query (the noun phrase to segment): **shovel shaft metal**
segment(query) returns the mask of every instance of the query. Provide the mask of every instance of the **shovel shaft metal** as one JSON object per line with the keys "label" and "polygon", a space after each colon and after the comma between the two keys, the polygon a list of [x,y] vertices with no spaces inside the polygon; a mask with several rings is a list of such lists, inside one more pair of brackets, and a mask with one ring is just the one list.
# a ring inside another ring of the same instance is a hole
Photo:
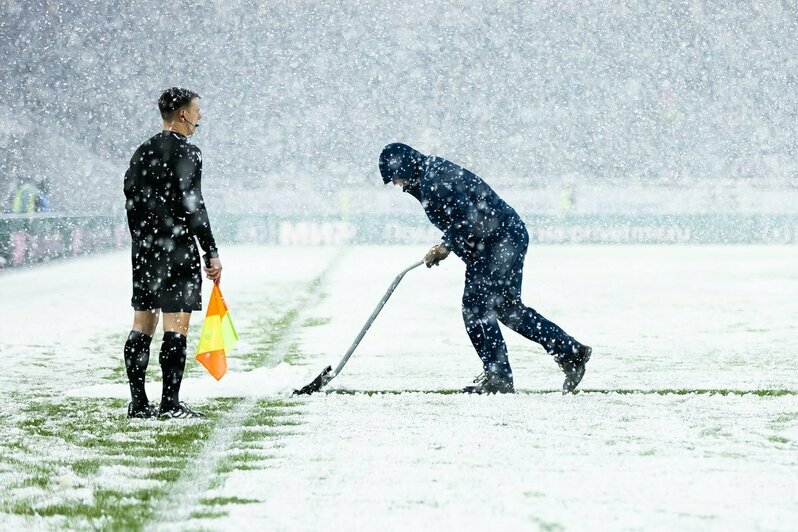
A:
{"label": "shovel shaft metal", "polygon": [[343,368],[379,313],[382,309],[406,273],[424,263],[423,259],[406,268],[396,276],[386,292],[350,347],[333,372],[330,366],[326,367],[311,383],[298,390],[294,390],[293,395],[309,395],[319,390],[335,377]]}
{"label": "shovel shaft metal", "polygon": [[382,309],[406,273],[424,263],[423,260],[410,265],[397,275],[364,325],[350,347],[333,372],[329,376],[329,380],[335,377],[343,368]]}

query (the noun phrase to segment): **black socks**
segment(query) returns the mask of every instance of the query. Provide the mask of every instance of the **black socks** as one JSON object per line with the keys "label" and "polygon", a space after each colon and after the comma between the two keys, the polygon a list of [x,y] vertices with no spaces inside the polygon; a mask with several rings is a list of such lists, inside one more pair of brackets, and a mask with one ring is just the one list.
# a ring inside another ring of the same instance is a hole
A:
{"label": "black socks", "polygon": [[131,331],[125,344],[124,351],[124,359],[131,392],[131,398],[134,409],[142,408],[148,404],[148,400],[145,389],[145,376],[150,354],[150,346],[152,337],[138,331]]}
{"label": "black socks", "polygon": [[177,408],[179,400],[179,391],[182,380],[186,359],[186,337],[176,332],[165,332],[161,349],[159,359],[163,374],[163,391],[160,411],[163,412]]}
{"label": "black socks", "polygon": [[[181,385],[186,359],[186,336],[176,332],[165,332],[163,338],[159,359],[163,375],[163,394],[160,408],[161,412],[177,408],[179,400],[179,390]],[[131,331],[125,344],[124,351],[124,359],[131,392],[131,400],[134,411],[143,408],[149,403],[145,388],[145,376],[149,360],[152,337],[138,331]]]}

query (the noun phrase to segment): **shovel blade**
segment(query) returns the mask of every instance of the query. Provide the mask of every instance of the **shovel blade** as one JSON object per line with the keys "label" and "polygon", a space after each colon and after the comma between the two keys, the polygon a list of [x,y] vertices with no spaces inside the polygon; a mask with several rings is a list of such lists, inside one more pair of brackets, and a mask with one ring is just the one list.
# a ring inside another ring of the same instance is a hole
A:
{"label": "shovel blade", "polygon": [[327,366],[312,382],[298,390],[294,389],[293,396],[300,395],[309,395],[320,390],[320,389],[332,379],[329,375],[332,371],[332,366]]}

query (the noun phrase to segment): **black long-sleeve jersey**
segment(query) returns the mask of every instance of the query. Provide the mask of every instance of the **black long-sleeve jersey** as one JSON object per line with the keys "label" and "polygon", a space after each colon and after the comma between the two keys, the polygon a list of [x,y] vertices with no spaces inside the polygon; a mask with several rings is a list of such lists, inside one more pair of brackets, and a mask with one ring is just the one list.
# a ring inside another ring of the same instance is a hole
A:
{"label": "black long-sleeve jersey", "polygon": [[164,243],[170,239],[188,236],[196,236],[202,249],[211,257],[217,257],[218,253],[201,190],[202,157],[200,149],[187,141],[186,137],[171,131],[162,131],[146,141],[133,154],[124,181],[128,225],[133,242]]}

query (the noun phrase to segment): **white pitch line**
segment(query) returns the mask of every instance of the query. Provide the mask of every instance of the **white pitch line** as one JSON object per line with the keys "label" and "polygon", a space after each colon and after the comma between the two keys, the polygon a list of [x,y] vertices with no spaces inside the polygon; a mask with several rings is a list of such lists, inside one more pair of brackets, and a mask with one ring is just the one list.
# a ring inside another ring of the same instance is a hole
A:
{"label": "white pitch line", "polygon": [[[242,430],[243,423],[251,413],[257,402],[258,396],[248,396],[242,400],[232,412],[225,416],[195,458],[171,488],[170,494],[158,501],[149,524],[154,530],[166,530],[178,524],[183,525],[190,517],[191,512],[199,505],[199,501],[209,488],[209,484],[217,476],[209,473],[207,464],[219,464],[224,458],[229,448]],[[306,290],[306,295],[295,308],[297,312],[294,320],[271,351],[282,354],[281,360],[288,354],[297,332],[301,328],[303,314],[318,304],[323,296],[323,291],[318,288]],[[320,286],[337,264],[346,248],[344,248],[333,256],[327,267],[317,279]]]}

